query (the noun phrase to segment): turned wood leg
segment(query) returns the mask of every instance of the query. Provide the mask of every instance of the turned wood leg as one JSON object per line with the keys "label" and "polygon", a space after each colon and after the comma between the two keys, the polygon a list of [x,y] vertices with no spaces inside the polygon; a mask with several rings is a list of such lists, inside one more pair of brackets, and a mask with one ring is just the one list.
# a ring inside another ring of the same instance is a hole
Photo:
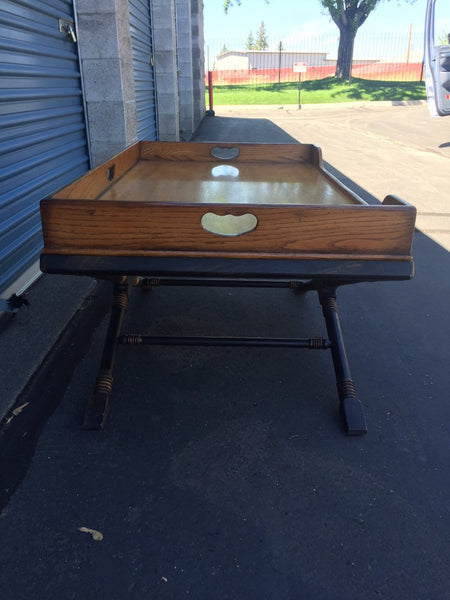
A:
{"label": "turned wood leg", "polygon": [[130,283],[126,277],[122,277],[118,282],[114,283],[112,304],[109,324],[105,339],[100,368],[98,374],[93,394],[88,401],[85,410],[83,426],[84,429],[102,429],[109,411],[110,403],[110,398],[113,382],[113,373],[119,334],[121,329],[124,316],[128,303]]}
{"label": "turned wood leg", "polygon": [[361,403],[357,398],[354,383],[351,375],[345,348],[339,317],[335,289],[319,289],[319,299],[321,304],[329,338],[331,342],[331,349],[338,391],[340,407],[340,411],[344,426],[348,435],[361,435],[367,432],[367,427],[364,412]]}

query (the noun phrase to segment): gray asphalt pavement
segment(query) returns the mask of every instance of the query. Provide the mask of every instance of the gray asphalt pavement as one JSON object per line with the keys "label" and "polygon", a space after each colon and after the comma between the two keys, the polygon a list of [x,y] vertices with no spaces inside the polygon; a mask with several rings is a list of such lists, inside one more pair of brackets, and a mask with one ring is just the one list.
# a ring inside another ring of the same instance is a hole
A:
{"label": "gray asphalt pavement", "polygon": [[[344,287],[338,293],[342,325],[354,379],[367,416],[369,431],[365,438],[347,438],[340,427],[334,376],[329,353],[276,349],[121,347],[116,368],[111,413],[104,432],[85,432],[80,427],[84,404],[94,385],[106,324],[104,287],[92,288],[44,361],[32,383],[14,402],[23,407],[0,432],[0,499],[4,507],[0,517],[0,595],[6,600],[193,598],[201,600],[392,600],[448,600],[450,585],[448,564],[450,512],[449,441],[450,406],[448,399],[450,260],[440,228],[423,221],[414,243],[416,275],[411,282],[377,282]],[[415,205],[409,181],[436,158],[433,168],[441,179],[427,176],[441,202],[446,190],[443,167],[448,165],[448,126],[441,121],[429,149],[420,149],[419,119],[428,120],[422,106],[341,107],[255,110],[217,109],[217,116],[205,119],[195,138],[200,141],[315,142],[322,146],[325,160],[376,198],[394,192]],[[153,334],[278,336],[326,334],[315,293],[299,295],[290,290],[159,287],[150,292],[134,289],[125,325],[127,331],[150,330]],[[31,314],[44,328],[57,312],[58,297],[47,288],[58,276],[51,276],[35,285],[33,295],[45,284],[48,301],[22,310],[8,326],[8,340]],[[21,340],[17,338],[7,348],[10,363],[20,359]],[[390,184],[384,152],[389,153],[398,175]],[[434,212],[436,204],[424,196],[423,212]],[[364,155],[372,139],[372,161]],[[416,145],[399,143],[400,133]],[[350,147],[353,160],[342,163]],[[102,533],[102,540],[94,540],[92,530]],[[437,212],[447,213],[443,202]]]}

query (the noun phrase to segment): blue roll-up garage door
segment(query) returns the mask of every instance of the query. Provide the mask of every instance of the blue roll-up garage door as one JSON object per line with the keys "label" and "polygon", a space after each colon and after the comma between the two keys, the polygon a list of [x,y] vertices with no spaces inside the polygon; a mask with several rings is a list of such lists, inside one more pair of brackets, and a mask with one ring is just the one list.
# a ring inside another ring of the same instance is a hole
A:
{"label": "blue roll-up garage door", "polygon": [[133,67],[136,93],[137,123],[138,136],[139,140],[146,140],[153,141],[157,139],[155,87],[154,79],[151,15],[149,0],[130,0],[129,4],[131,36],[133,53]]}
{"label": "blue roll-up garage door", "polygon": [[72,0],[1,0],[0,7],[0,128],[0,293],[14,286],[15,282],[37,262],[42,243],[39,210],[39,201],[88,171],[89,165],[77,46],[60,28],[60,18],[66,19],[63,24],[74,20]]}

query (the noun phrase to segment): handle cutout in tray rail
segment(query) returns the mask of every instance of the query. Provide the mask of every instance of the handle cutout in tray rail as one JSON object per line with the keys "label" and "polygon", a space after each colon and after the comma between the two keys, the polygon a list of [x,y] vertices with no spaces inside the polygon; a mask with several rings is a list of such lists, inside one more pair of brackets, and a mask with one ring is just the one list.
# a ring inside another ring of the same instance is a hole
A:
{"label": "handle cutout in tray rail", "polygon": [[115,175],[115,164],[113,164],[109,166],[106,171],[106,177],[108,181],[112,181],[114,179]]}
{"label": "handle cutout in tray rail", "polygon": [[229,214],[225,215],[218,215],[211,212],[203,214],[201,221],[202,228],[209,232],[223,236],[232,237],[239,236],[253,231],[258,226],[258,221],[255,215],[248,213],[237,216]]}
{"label": "handle cutout in tray rail", "polygon": [[238,157],[240,153],[239,147],[221,147],[215,146],[211,151],[212,156],[220,160],[231,160]]}

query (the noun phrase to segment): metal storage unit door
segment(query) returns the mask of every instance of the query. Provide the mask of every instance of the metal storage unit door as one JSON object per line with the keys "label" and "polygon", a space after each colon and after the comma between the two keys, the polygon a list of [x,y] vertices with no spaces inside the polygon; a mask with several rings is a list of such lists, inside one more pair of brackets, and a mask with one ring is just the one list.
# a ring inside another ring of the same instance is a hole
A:
{"label": "metal storage unit door", "polygon": [[0,8],[0,128],[0,292],[13,291],[19,277],[37,262],[42,244],[39,209],[39,200],[86,173],[89,165],[77,46],[67,35],[59,30],[59,17],[73,21],[72,0],[2,0]]}
{"label": "metal storage unit door", "polygon": [[153,141],[157,139],[155,85],[153,63],[153,53],[150,4],[149,0],[130,0],[129,4],[130,22],[133,56],[133,66],[136,96],[137,118],[137,130],[139,140],[146,140]]}

